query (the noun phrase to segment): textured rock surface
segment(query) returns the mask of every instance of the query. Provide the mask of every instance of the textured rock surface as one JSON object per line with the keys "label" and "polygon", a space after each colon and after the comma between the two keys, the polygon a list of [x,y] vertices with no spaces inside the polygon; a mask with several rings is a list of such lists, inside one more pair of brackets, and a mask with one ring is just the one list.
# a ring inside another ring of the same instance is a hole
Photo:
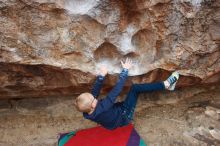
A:
{"label": "textured rock surface", "polygon": [[114,75],[120,71],[120,67],[119,60],[130,56],[137,64],[130,72],[130,76],[137,76],[130,79],[136,82],[148,82],[156,80],[165,79],[170,71],[178,69],[183,77],[178,86],[185,86],[199,83],[203,84],[210,83],[219,83],[220,79],[220,1],[216,0],[142,0],[138,1],[130,0],[125,1],[113,0],[56,0],[0,0],[0,97],[1,98],[27,97],[68,95],[89,89],[91,84],[94,79],[95,71],[101,65],[107,65],[110,73],[108,85],[112,85],[116,79]]}

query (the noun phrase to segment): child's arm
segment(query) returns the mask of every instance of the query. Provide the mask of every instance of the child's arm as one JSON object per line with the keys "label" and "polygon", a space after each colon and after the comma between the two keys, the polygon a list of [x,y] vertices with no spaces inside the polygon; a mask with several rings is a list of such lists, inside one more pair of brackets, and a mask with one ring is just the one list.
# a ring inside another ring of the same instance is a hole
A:
{"label": "child's arm", "polygon": [[97,77],[92,89],[92,92],[91,92],[94,97],[97,98],[99,96],[102,85],[106,75],[108,72],[106,68],[104,67],[103,66],[100,70],[100,72],[98,76]]}
{"label": "child's arm", "polygon": [[99,106],[96,108],[100,108],[102,109],[98,109],[103,111],[109,108],[114,104],[117,97],[120,93],[125,83],[128,76],[128,70],[131,68],[132,64],[131,60],[128,59],[127,58],[125,63],[121,62],[123,69],[119,76],[119,78],[116,84],[112,90],[110,92],[104,99],[100,101]]}

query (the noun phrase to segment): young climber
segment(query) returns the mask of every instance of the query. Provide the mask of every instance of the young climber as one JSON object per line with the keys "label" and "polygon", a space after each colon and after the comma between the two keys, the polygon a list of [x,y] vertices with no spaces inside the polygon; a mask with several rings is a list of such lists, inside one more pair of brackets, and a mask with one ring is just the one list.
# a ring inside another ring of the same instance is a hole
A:
{"label": "young climber", "polygon": [[103,67],[100,71],[99,75],[98,75],[94,85],[91,93],[83,93],[77,97],[75,103],[76,107],[79,111],[83,113],[84,118],[88,119],[97,123],[108,129],[113,129],[129,124],[133,118],[133,115],[139,94],[142,93],[155,91],[167,89],[168,90],[174,90],[179,76],[178,72],[173,72],[171,76],[167,80],[159,82],[152,83],[138,84],[132,84],[131,88],[127,95],[125,100],[122,102],[115,102],[117,97],[120,93],[125,83],[128,76],[128,71],[133,65],[131,59],[126,59],[126,62],[120,61],[123,68],[119,76],[119,79],[114,87],[107,95],[104,99],[98,100],[97,97],[98,97],[105,77],[107,73],[107,69]]}

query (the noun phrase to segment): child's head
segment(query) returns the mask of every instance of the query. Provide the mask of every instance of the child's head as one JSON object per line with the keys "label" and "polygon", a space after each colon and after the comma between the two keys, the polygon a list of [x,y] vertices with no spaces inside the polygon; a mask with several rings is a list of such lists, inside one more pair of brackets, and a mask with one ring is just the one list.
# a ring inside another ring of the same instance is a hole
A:
{"label": "child's head", "polygon": [[81,112],[87,112],[87,113],[91,111],[94,107],[93,102],[95,99],[92,94],[88,93],[83,93],[81,94],[76,98],[75,103],[77,110]]}

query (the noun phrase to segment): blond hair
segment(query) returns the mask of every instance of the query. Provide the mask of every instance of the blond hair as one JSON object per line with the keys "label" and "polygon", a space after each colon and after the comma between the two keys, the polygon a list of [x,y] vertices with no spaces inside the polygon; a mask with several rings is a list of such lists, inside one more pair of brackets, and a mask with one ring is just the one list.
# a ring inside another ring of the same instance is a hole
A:
{"label": "blond hair", "polygon": [[87,113],[91,111],[91,104],[92,100],[91,100],[92,98],[90,97],[93,97],[92,94],[88,93],[83,93],[81,94],[77,97],[75,103],[76,101],[76,107],[78,111],[83,112],[87,112]]}

